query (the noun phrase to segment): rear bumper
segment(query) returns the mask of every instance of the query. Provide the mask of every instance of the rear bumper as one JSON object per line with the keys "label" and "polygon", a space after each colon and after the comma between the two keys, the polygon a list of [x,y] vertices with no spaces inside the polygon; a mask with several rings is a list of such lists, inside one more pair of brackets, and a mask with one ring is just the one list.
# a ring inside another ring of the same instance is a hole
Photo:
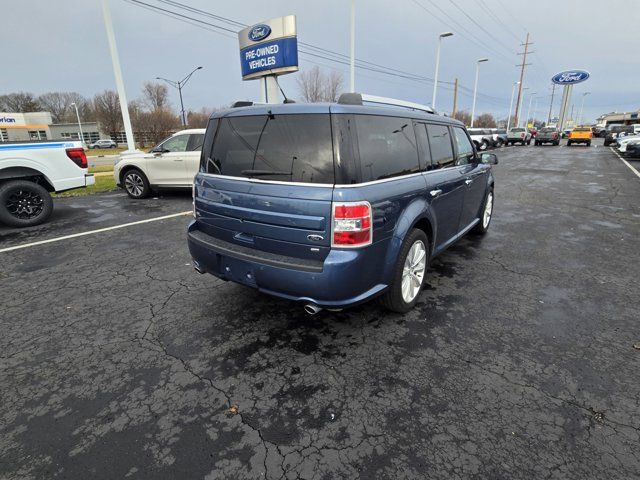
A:
{"label": "rear bumper", "polygon": [[85,174],[85,186],[90,186],[95,184],[95,178],[93,174]]}
{"label": "rear bumper", "polygon": [[236,245],[221,241],[200,231],[194,221],[188,228],[188,244],[195,268],[202,273],[209,273],[224,280],[228,280],[255,288],[265,293],[297,302],[310,303],[326,308],[341,308],[361,303],[385,290],[388,286],[375,280],[379,276],[382,242],[357,250],[331,250],[324,262],[308,262],[304,260],[247,249]]}

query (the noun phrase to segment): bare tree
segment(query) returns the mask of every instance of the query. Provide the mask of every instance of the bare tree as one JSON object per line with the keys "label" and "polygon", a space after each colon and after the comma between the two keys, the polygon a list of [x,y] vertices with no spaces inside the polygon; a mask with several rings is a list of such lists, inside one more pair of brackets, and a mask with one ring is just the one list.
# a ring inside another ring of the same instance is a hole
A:
{"label": "bare tree", "polygon": [[174,131],[178,128],[180,123],[177,115],[173,112],[167,109],[159,109],[151,111],[143,111],[136,114],[136,130],[144,133],[146,137],[150,139],[153,143],[157,143]]}
{"label": "bare tree", "polygon": [[104,130],[110,134],[114,134],[122,130],[122,115],[119,103],[119,98],[116,92],[111,90],[106,90],[101,93],[95,95],[93,102],[94,106],[96,119],[102,126]]}
{"label": "bare tree", "polygon": [[54,123],[72,122],[76,122],[76,114],[73,105],[75,103],[83,121],[89,121],[93,120],[93,110],[89,101],[80,94],[76,92],[49,92],[39,96],[37,100],[43,110],[50,112]]}
{"label": "bare tree", "polygon": [[454,118],[462,122],[466,125],[470,125],[471,117],[469,112],[463,110],[461,111],[457,111],[454,116],[453,118]]}
{"label": "bare tree", "polygon": [[318,66],[314,67],[300,74],[297,79],[298,87],[303,100],[310,103],[319,102],[331,102],[336,101],[342,88],[343,79],[341,74],[333,71],[328,75],[322,72]]}
{"label": "bare tree", "polygon": [[489,113],[483,113],[477,117],[474,121],[474,126],[485,128],[495,128],[497,124],[495,117]]}
{"label": "bare tree", "polygon": [[190,128],[206,128],[209,118],[214,110],[212,109],[203,108],[199,111],[187,111],[187,122]]}
{"label": "bare tree", "polygon": [[145,81],[142,88],[143,95],[142,101],[148,110],[161,110],[169,107],[168,94],[168,88],[166,85],[156,82]]}
{"label": "bare tree", "polygon": [[25,113],[38,111],[42,110],[37,100],[33,94],[26,92],[16,92],[0,96],[0,111],[4,111],[20,113]]}
{"label": "bare tree", "polygon": [[342,89],[343,85],[343,77],[341,73],[335,71],[331,71],[331,73],[325,77],[325,89],[324,93],[325,101],[333,102],[337,101]]}

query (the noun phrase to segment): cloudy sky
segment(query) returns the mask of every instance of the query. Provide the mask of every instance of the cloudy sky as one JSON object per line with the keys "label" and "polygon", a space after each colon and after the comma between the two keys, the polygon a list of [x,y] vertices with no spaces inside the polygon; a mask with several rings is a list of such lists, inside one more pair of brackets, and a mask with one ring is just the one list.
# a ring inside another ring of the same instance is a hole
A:
{"label": "cloudy sky", "polygon": [[[528,31],[533,43],[524,83],[527,88],[524,103],[528,107],[528,92],[538,92],[538,118],[547,118],[551,89],[550,76],[563,69],[580,68],[590,71],[591,79],[573,88],[576,112],[583,92],[590,92],[585,101],[585,120],[592,120],[602,113],[640,108],[639,51],[640,0],[538,0],[530,3],[504,0],[357,0],[356,57],[378,71],[356,69],[356,91],[426,103],[431,103],[437,39],[440,32],[453,31],[455,36],[443,40],[440,80],[451,83],[457,77],[462,87],[458,108],[470,110],[476,60],[485,56],[491,60],[481,65],[477,111],[507,116],[512,84],[518,79],[521,44]],[[203,66],[184,91],[185,108],[217,107],[239,99],[258,99],[258,81],[241,81],[237,36],[238,24],[252,24],[268,18],[289,14],[297,15],[299,41],[310,44],[300,56],[300,70],[316,66],[341,72],[348,87],[348,67],[338,54],[348,54],[350,0],[213,1],[209,0],[110,0],[128,99],[138,97],[143,82],[161,76],[178,80],[198,64]],[[99,0],[2,0],[1,6],[4,43],[0,92],[29,91],[35,93],[68,90],[90,95],[115,86]],[[438,91],[437,109],[449,111],[452,104],[452,86],[444,83]],[[281,85],[290,97],[297,97],[296,73],[281,77]],[[194,19],[181,21],[154,6]],[[173,105],[178,105],[177,92],[172,92]],[[180,5],[202,10],[206,13],[193,12]],[[554,112],[560,107],[557,95]],[[406,76],[422,77],[416,81]]]}

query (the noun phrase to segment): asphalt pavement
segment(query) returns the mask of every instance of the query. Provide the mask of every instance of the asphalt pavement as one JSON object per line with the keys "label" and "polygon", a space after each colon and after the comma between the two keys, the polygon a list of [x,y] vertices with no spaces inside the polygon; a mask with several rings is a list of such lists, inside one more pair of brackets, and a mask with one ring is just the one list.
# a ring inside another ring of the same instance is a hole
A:
{"label": "asphalt pavement", "polygon": [[190,210],[189,192],[134,202],[121,193],[55,200],[55,215],[50,224],[20,231],[0,227],[0,249],[102,228],[100,232],[0,254],[0,479],[104,478],[311,479],[355,478],[372,479],[640,479],[640,348],[638,279],[640,275],[640,179],[600,141],[595,147],[512,147],[498,151],[495,210],[490,231],[484,238],[467,237],[433,262],[417,309],[405,315],[387,313],[374,302],[337,313],[325,312],[308,317],[299,306],[192,270],[186,243],[187,214],[116,229],[110,227]]}

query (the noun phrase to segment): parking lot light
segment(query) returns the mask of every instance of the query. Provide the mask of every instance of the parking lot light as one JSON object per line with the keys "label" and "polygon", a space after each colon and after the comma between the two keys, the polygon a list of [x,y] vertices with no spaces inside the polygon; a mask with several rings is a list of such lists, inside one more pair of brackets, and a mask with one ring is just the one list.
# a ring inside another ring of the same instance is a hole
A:
{"label": "parking lot light", "polygon": [[70,104],[75,107],[75,110],[77,118],[79,129],[80,140],[83,146],[84,146],[84,139],[81,122],[77,105],[74,101]]}
{"label": "parking lot light", "polygon": [[512,91],[509,109],[508,119],[507,124],[507,132],[510,128],[510,124],[511,120],[513,103],[515,91],[515,87],[520,84],[519,80],[518,82],[514,82],[512,87]]}
{"label": "parking lot light", "polygon": [[476,102],[478,82],[479,70],[480,63],[486,62],[490,59],[486,58],[482,58],[476,61],[476,69],[474,89],[471,118],[470,127],[474,127],[474,121]]}
{"label": "parking lot light", "polygon": [[202,69],[202,66],[198,66],[193,70],[186,76],[181,80],[175,81],[171,80],[161,77],[156,77],[156,80],[162,80],[164,81],[178,90],[179,94],[181,109],[181,117],[182,127],[187,126],[187,124],[183,102],[182,89],[194,73],[198,70]]}
{"label": "parking lot light", "polygon": [[439,35],[438,39],[438,43],[436,59],[436,64],[434,78],[434,83],[432,99],[432,108],[436,111],[436,98],[438,78],[440,57],[441,45],[442,39],[448,37],[453,36],[453,32],[444,32]]}
{"label": "parking lot light", "polygon": [[579,116],[578,118],[581,125],[583,124],[583,110],[585,99],[585,97],[591,93],[592,92],[585,92],[582,94],[582,98],[580,111]]}

